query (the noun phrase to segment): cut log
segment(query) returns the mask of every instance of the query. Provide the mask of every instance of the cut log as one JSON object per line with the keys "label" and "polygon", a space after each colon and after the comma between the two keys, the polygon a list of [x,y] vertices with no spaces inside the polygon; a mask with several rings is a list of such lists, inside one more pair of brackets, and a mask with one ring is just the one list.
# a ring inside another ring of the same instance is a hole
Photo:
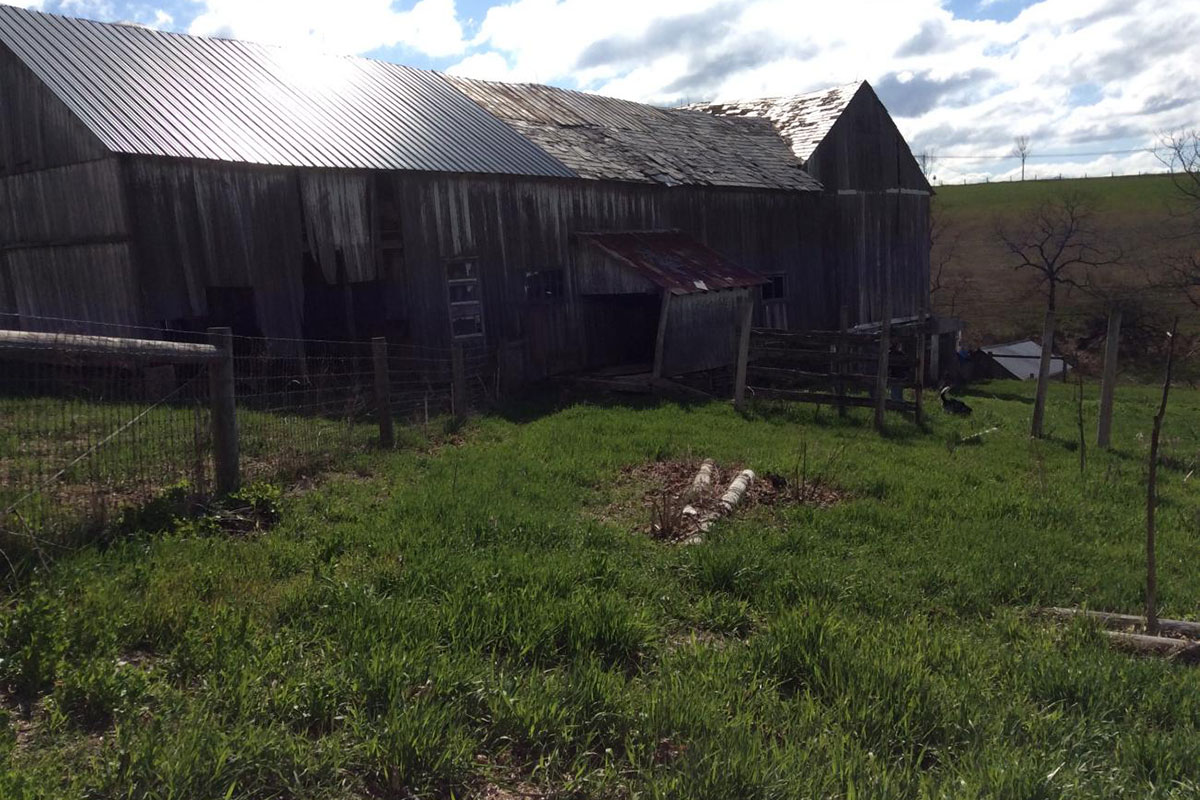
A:
{"label": "cut log", "polygon": [[725,513],[730,513],[742,500],[745,494],[755,479],[755,473],[748,469],[743,471],[736,477],[720,500],[721,507]]}
{"label": "cut log", "polygon": [[707,492],[712,484],[714,468],[714,463],[712,459],[705,459],[702,463],[690,486],[684,495],[684,501],[690,504]]}
{"label": "cut log", "polygon": [[[1099,622],[1107,628],[1131,628],[1144,629],[1147,621],[1142,616],[1068,608],[1051,607],[1043,610],[1047,615],[1062,619],[1069,619],[1082,616]],[[1166,619],[1159,619],[1159,631],[1172,634],[1200,638],[1200,622],[1196,622]]]}
{"label": "cut log", "polygon": [[1105,634],[1113,645],[1119,649],[1137,654],[1162,656],[1181,663],[1194,664],[1200,662],[1200,644],[1189,640],[1105,630]]}

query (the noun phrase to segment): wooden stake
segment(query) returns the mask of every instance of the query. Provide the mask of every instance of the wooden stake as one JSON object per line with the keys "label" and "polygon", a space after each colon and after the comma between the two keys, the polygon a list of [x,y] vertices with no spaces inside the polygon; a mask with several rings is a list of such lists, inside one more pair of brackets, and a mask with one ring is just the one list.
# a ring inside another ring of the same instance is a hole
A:
{"label": "wooden stake", "polygon": [[888,392],[888,375],[890,348],[890,314],[885,314],[881,329],[881,334],[879,344],[879,354],[875,388],[874,425],[878,432],[884,432],[886,421],[885,415]]}
{"label": "wooden stake", "polygon": [[374,377],[375,400],[380,434],[380,446],[390,449],[395,445],[394,423],[390,405],[390,391],[387,348],[387,343],[385,337],[372,337],[372,350]]}
{"label": "wooden stake", "polygon": [[221,356],[209,363],[210,408],[213,443],[213,455],[216,490],[218,496],[230,494],[238,489],[240,482],[239,451],[236,410],[234,371],[231,327],[209,327],[208,332],[209,343],[220,351]]}
{"label": "wooden stake", "polygon": [[1161,429],[1167,405],[1172,376],[1174,355],[1178,324],[1178,317],[1176,317],[1171,330],[1165,376],[1159,409],[1154,419],[1149,456],[1149,466],[1147,488],[1146,532],[1147,564],[1146,605],[1146,629],[1149,634],[1157,635],[1159,631],[1156,602],[1157,585],[1155,541],[1155,515],[1157,502],[1156,489],[1158,457]]}
{"label": "wooden stake", "polygon": [[734,403],[736,408],[740,410],[744,407],[748,360],[749,348],[751,335],[753,308],[753,300],[747,291],[747,297],[743,300],[738,335],[738,343]]}
{"label": "wooden stake", "polygon": [[454,416],[459,419],[465,418],[468,411],[468,404],[466,388],[465,363],[462,343],[453,343],[451,350],[452,392],[452,403]]}
{"label": "wooden stake", "polygon": [[1084,395],[1082,374],[1077,372],[1076,376],[1077,382],[1077,419],[1079,446],[1079,459],[1081,476],[1086,473],[1086,442],[1084,426],[1083,403]]}
{"label": "wooden stake", "polygon": [[1119,348],[1119,340],[1122,317],[1122,309],[1115,305],[1110,311],[1108,320],[1099,412],[1097,427],[1097,447],[1106,449],[1111,447],[1111,427]]}

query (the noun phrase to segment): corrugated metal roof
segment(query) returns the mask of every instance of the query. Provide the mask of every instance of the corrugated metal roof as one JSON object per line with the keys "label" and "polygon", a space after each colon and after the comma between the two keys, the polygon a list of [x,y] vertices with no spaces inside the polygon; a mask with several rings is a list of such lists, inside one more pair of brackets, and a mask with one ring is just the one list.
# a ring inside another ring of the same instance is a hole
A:
{"label": "corrugated metal roof", "polygon": [[816,148],[826,136],[864,82],[860,81],[802,95],[720,103],[694,104],[685,108],[731,118],[761,118],[770,120],[778,131],[789,143],[796,156],[803,162],[807,162]]}
{"label": "corrugated metal roof", "polygon": [[[1036,378],[1039,369],[1042,349],[1040,344],[1030,339],[1002,344],[985,346],[980,349],[991,357],[998,365],[1018,379],[1026,380]],[[1066,366],[1063,359],[1052,355],[1049,374],[1053,376],[1061,375]]]}
{"label": "corrugated metal roof", "polygon": [[0,38],[113,152],[290,166],[464,172],[574,177],[568,168],[471,101],[434,73],[363,58],[329,56],[232,40],[185,36],[134,26],[99,23],[0,5]]}
{"label": "corrugated metal roof", "polygon": [[508,123],[584,178],[678,185],[706,185],[797,190],[818,190],[821,184],[805,172],[784,141],[766,121],[750,119],[726,119],[697,111],[665,109],[625,100],[534,84],[507,84],[446,75],[447,79],[487,110]]}
{"label": "corrugated metal roof", "polygon": [[730,288],[741,288],[759,285],[768,282],[762,275],[737,265],[688,235],[679,231],[640,231],[636,232],[586,233],[578,234],[582,239],[634,270],[658,286],[676,295],[690,294]]}

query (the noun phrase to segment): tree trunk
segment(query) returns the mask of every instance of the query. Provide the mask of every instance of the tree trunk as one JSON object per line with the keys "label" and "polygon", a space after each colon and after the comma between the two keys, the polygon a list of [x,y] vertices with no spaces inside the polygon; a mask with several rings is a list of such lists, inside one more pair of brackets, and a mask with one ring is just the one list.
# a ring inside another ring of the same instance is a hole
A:
{"label": "tree trunk", "polygon": [[1042,341],[1042,350],[1039,365],[1038,378],[1031,429],[1031,436],[1038,438],[1043,437],[1043,427],[1051,361],[1054,339],[1056,314],[1052,303],[1045,313]]}
{"label": "tree trunk", "polygon": [[1146,630],[1152,635],[1157,635],[1159,631],[1156,602],[1157,588],[1155,535],[1155,516],[1157,500],[1156,488],[1158,457],[1161,429],[1165,414],[1172,377],[1175,342],[1177,335],[1178,317],[1176,317],[1170,335],[1166,371],[1159,410],[1154,419],[1150,448],[1147,489],[1146,531],[1147,567],[1146,600]]}

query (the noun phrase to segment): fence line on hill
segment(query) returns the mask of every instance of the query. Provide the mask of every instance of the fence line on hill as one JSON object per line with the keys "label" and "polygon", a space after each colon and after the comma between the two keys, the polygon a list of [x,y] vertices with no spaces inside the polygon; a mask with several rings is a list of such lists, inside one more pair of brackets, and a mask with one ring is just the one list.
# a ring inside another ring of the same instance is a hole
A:
{"label": "fence line on hill", "polygon": [[[227,329],[188,333],[77,322],[75,330],[104,330],[109,335],[0,331],[0,552],[25,549],[42,552],[71,547],[120,521],[121,515],[168,494],[194,504],[253,480],[284,480],[322,467],[340,454],[394,441],[396,426],[427,426],[429,421],[478,406],[488,398],[489,353],[375,341],[290,340],[232,335]],[[64,328],[63,321],[43,320],[44,326]]]}

